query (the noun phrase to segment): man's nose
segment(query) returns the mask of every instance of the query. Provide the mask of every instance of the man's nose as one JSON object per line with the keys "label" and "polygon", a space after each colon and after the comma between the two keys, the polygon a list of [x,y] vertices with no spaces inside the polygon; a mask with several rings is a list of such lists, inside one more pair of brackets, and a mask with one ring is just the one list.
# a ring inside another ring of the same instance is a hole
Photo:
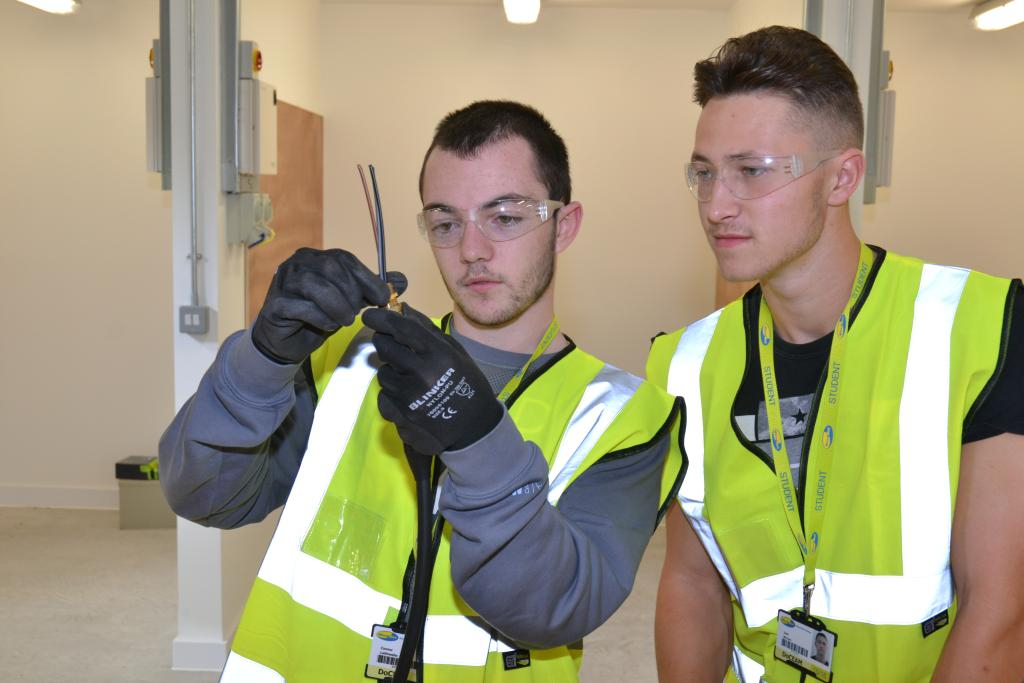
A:
{"label": "man's nose", "polygon": [[484,235],[475,220],[467,220],[459,247],[462,261],[469,263],[482,260],[489,260],[493,254],[493,242]]}
{"label": "man's nose", "polygon": [[713,179],[710,191],[710,198],[704,202],[704,209],[710,221],[714,223],[724,222],[736,216],[740,208],[740,201],[727,186],[720,175]]}

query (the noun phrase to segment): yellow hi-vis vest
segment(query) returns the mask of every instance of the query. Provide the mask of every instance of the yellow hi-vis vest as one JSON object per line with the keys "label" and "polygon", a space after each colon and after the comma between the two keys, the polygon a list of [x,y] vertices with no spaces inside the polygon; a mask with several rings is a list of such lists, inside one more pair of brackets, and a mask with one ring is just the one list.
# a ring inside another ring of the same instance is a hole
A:
{"label": "yellow hi-vis vest", "polygon": [[[377,407],[378,385],[369,336],[356,326],[339,331],[310,359],[319,397],[305,456],[247,602],[221,681],[243,683],[307,683],[365,681],[373,625],[393,623],[400,607],[404,573],[416,536],[416,500],[414,484],[395,425],[381,418]],[[548,501],[555,506],[568,486],[591,465],[606,455],[642,446],[679,427],[677,400],[650,384],[571,347],[511,398],[508,410],[524,438],[538,445],[550,464]],[[450,527],[445,528],[433,572],[424,640],[424,678],[430,683],[477,681],[576,681],[583,651],[570,646],[530,651],[530,666],[505,671],[501,654],[517,648],[484,622],[463,602],[451,582],[449,554]],[[672,501],[681,476],[681,453],[673,446],[664,470],[661,511]]]}
{"label": "yellow hi-vis vest", "polygon": [[[942,612],[955,619],[954,588],[950,571],[950,544],[964,421],[994,375],[1000,358],[1009,281],[957,268],[942,267],[882,252],[876,259],[868,292],[847,336],[842,398],[835,424],[843,434],[832,464],[810,612],[838,635],[831,663],[835,683],[929,681],[950,629],[941,625]],[[655,342],[648,363],[648,378],[684,399],[688,417],[684,442],[689,467],[677,499],[731,594],[734,625],[733,664],[726,680],[776,683],[802,681],[799,671],[774,658],[778,612],[802,606],[803,558],[783,511],[778,481],[770,458],[744,439],[733,422],[733,406],[745,373],[760,373],[756,349],[760,291],[756,289],[712,315]],[[802,494],[806,505],[814,505],[816,474],[808,472]],[[820,387],[810,414],[813,420],[822,394]],[[807,439],[818,432],[808,423]]]}

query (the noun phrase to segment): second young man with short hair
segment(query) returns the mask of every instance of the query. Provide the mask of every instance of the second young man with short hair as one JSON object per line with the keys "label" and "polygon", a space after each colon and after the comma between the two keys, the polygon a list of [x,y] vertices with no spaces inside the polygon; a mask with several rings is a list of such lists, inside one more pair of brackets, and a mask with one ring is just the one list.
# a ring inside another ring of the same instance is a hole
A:
{"label": "second young man with short hair", "polygon": [[[647,375],[686,400],[689,471],[667,521],[668,543],[656,618],[659,675],[663,682],[732,680],[783,683],[815,679],[858,682],[991,681],[1019,682],[1024,675],[1024,542],[1019,531],[1024,519],[1024,289],[1020,282],[904,257],[861,243],[852,226],[848,204],[864,174],[862,114],[854,76],[831,48],[807,31],[775,26],[732,39],[695,68],[695,98],[702,108],[687,176],[709,242],[726,280],[760,280],[745,296],[686,328],[654,340]],[[829,662],[811,661],[814,642],[831,643]]]}

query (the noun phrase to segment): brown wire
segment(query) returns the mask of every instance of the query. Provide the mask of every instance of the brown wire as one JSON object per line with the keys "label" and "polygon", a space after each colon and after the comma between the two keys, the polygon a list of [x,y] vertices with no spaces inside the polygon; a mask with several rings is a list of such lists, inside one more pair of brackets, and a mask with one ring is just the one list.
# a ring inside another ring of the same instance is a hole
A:
{"label": "brown wire", "polygon": [[376,248],[379,250],[380,247],[378,238],[379,228],[371,194],[366,179],[363,168],[361,164],[357,164],[357,168],[361,181],[365,196],[368,209],[370,215],[372,232]]}

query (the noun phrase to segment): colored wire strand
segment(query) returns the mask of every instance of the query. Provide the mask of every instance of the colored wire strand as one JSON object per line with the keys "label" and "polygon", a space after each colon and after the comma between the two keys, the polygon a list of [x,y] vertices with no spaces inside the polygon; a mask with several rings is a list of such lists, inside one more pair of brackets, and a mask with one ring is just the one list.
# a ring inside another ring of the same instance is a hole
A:
{"label": "colored wire strand", "polygon": [[[383,216],[379,206],[379,191],[377,187],[374,168],[370,164],[371,176],[374,191],[372,197],[362,165],[357,163],[357,168],[363,189],[370,218],[371,226],[380,269],[380,277],[386,281],[385,257],[382,246],[383,234],[379,218]],[[377,198],[376,209],[373,197]]]}
{"label": "colored wire strand", "polygon": [[376,234],[379,273],[382,280],[387,282],[387,275],[385,254],[386,254],[385,248],[384,225],[378,185],[374,165],[369,163],[369,168],[376,210]]}

